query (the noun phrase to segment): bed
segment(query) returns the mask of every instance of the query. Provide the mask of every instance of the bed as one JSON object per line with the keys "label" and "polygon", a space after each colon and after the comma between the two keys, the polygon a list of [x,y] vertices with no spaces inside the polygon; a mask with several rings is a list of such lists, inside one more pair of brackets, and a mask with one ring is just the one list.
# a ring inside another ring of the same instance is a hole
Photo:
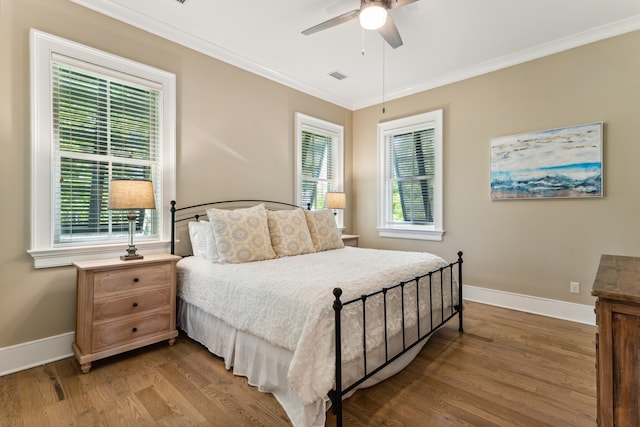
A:
{"label": "bed", "polygon": [[451,264],[432,254],[348,247],[343,245],[331,211],[309,211],[290,204],[260,200],[238,200],[200,204],[179,208],[172,202],[172,253],[187,255],[178,264],[178,325],[188,336],[204,345],[213,353],[223,358],[227,369],[247,378],[250,384],[275,396],[295,426],[323,426],[329,406],[336,417],[336,425],[342,425],[342,401],[358,389],[371,386],[398,372],[411,362],[434,332],[450,319],[457,318],[462,333],[462,251]]}

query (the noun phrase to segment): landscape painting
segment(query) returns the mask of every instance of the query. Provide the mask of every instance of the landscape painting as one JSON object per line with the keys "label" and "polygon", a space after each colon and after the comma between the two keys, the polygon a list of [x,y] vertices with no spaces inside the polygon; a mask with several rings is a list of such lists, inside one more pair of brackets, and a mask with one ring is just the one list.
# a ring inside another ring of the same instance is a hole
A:
{"label": "landscape painting", "polygon": [[491,142],[491,200],[514,199],[551,198],[603,197],[602,163],[603,143],[602,132],[603,124],[600,122],[569,127],[494,138]]}

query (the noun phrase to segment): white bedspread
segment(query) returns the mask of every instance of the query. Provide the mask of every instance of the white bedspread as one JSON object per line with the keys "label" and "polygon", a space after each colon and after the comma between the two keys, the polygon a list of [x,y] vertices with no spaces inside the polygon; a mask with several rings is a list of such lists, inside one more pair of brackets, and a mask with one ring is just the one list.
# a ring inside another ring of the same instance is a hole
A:
{"label": "white bedspread", "polygon": [[[216,316],[235,328],[248,332],[294,352],[287,378],[305,406],[325,396],[333,386],[334,380],[334,318],[332,289],[338,287],[343,289],[342,302],[431,271],[446,264],[441,258],[428,253],[391,251],[346,247],[342,249],[242,264],[218,264],[193,257],[185,258],[178,263],[178,294],[180,298]],[[362,354],[362,311],[351,305],[343,310],[343,361],[350,361]],[[384,338],[381,296],[367,300],[367,349],[379,346]],[[430,305],[435,309],[441,307],[439,288],[430,298],[426,279],[422,279],[420,290],[420,318],[427,314]],[[415,325],[417,316],[415,305],[415,284],[405,286],[405,327]],[[390,291],[387,296],[389,313],[399,311],[400,293]],[[387,332],[391,336],[400,330],[402,319],[398,316],[388,318]],[[445,307],[450,304],[449,292],[445,291]],[[448,274],[445,282],[449,287]]]}

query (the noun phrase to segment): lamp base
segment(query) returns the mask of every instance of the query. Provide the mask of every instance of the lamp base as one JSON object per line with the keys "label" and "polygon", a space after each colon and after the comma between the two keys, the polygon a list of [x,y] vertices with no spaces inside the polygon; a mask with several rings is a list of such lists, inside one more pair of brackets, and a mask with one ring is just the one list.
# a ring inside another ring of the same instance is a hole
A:
{"label": "lamp base", "polygon": [[119,259],[126,261],[141,259],[143,259],[143,256],[141,255],[135,255],[131,256],[127,255],[123,255],[119,257],[121,258]]}
{"label": "lamp base", "polygon": [[134,260],[143,259],[143,255],[137,254],[137,248],[134,246],[129,246],[127,249],[127,254],[125,255],[120,256],[120,259],[126,261]]}

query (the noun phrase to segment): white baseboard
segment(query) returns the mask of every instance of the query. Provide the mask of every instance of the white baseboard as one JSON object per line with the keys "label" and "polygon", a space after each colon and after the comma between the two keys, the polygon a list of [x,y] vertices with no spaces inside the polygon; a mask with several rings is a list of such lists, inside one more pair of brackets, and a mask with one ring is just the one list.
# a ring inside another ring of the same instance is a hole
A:
{"label": "white baseboard", "polygon": [[595,319],[594,306],[573,303],[501,291],[467,285],[463,285],[463,298],[467,300],[522,311],[590,325],[595,325]]}
{"label": "white baseboard", "polygon": [[[463,285],[463,298],[467,300],[547,316],[586,324],[595,325],[594,307],[590,306],[512,293],[467,285]],[[75,336],[74,331],[64,334],[24,343],[0,349],[0,376],[23,370],[72,356],[71,345]]]}
{"label": "white baseboard", "polygon": [[71,332],[59,335],[19,344],[8,347],[0,348],[0,376],[9,374],[62,359],[73,355],[71,346],[75,336],[75,332]]}

